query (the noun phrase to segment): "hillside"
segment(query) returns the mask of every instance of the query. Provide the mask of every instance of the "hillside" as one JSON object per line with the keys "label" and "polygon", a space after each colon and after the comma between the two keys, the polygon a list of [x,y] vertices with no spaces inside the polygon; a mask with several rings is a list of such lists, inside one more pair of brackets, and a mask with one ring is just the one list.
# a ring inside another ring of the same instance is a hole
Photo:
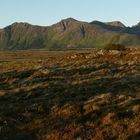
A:
{"label": "hillside", "polygon": [[42,27],[40,26],[33,25],[26,23],[15,23],[6,27],[5,28],[0,30],[0,50],[16,50],[29,49],[48,48],[46,49],[55,48],[67,48],[76,47],[83,48],[88,47],[97,48],[102,47],[106,44],[111,43],[119,43],[127,45],[140,45],[140,28],[139,24],[135,26],[131,27],[127,27],[120,22],[118,21],[111,22],[105,23],[97,21],[90,22],[90,23],[86,22],[78,21],[74,19],[70,18],[62,20],[61,21],[51,26]]}
{"label": "hillside", "polygon": [[[116,51],[107,51],[95,49],[91,49],[72,51],[41,51],[43,50],[35,51],[12,51],[0,52],[0,139],[3,140],[139,140],[140,138],[140,60],[140,49],[133,48],[122,52]],[[63,28],[57,28],[57,30],[61,30]],[[70,26],[65,25],[68,29]]]}

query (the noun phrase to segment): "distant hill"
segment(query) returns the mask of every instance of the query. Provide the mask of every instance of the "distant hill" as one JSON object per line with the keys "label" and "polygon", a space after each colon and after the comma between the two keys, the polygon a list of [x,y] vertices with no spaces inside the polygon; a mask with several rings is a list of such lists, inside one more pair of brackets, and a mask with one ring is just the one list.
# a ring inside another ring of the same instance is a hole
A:
{"label": "distant hill", "polygon": [[26,23],[15,23],[4,28],[5,29],[0,29],[0,50],[17,50],[30,49],[34,49],[47,48],[45,49],[53,48],[57,48],[84,47],[102,47],[107,44],[110,43],[119,43],[127,45],[140,45],[140,23],[135,26],[131,27],[127,27],[122,23],[119,21],[109,22],[105,23],[98,21],[94,21],[89,23],[76,20],[72,18],[67,18],[69,19],[64,19],[57,23],[51,26],[45,26],[47,27],[33,25]]}

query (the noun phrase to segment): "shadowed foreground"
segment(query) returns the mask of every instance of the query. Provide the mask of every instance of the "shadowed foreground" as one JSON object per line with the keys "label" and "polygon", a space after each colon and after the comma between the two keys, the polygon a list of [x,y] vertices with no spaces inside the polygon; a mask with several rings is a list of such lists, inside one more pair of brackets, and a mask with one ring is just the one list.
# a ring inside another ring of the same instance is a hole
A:
{"label": "shadowed foreground", "polygon": [[5,140],[83,140],[109,140],[113,139],[126,140],[140,139],[140,49],[134,49],[129,49],[123,52],[113,51],[106,52],[101,50],[95,50],[67,51],[66,52],[60,51],[56,52],[52,51],[30,51],[8,52],[0,52],[0,139]]}

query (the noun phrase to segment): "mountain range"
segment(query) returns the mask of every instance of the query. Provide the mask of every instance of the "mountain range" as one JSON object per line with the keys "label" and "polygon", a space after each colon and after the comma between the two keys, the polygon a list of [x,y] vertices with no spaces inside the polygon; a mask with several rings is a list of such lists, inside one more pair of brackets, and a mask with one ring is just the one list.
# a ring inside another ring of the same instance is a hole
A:
{"label": "mountain range", "polygon": [[131,27],[127,27],[122,23],[120,21],[106,22],[95,21],[91,22],[85,22],[76,20],[72,18],[66,18],[68,19],[64,19],[57,23],[53,25],[49,26],[39,26],[21,22],[22,23],[14,23],[2,29],[0,29],[0,50],[14,50],[35,49],[40,49],[44,48],[49,49],[74,48],[72,47],[81,48],[90,48],[88,47],[97,48],[101,48],[107,44],[110,43],[117,43],[129,46],[136,46],[140,45],[140,22],[136,25]]}

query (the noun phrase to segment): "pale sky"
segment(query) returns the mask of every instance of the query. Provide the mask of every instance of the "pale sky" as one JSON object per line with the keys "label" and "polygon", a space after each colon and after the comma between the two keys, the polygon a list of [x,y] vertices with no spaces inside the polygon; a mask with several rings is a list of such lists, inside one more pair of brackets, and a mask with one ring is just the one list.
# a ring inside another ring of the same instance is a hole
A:
{"label": "pale sky", "polygon": [[90,22],[94,20],[98,20],[104,22],[114,21],[115,20],[123,22],[126,26],[131,26],[137,24],[140,20],[140,0],[0,0],[0,28],[2,28],[6,26],[15,22],[27,22],[32,24],[45,26],[53,24],[60,21],[62,19],[68,18],[70,17],[74,18],[78,20]]}

